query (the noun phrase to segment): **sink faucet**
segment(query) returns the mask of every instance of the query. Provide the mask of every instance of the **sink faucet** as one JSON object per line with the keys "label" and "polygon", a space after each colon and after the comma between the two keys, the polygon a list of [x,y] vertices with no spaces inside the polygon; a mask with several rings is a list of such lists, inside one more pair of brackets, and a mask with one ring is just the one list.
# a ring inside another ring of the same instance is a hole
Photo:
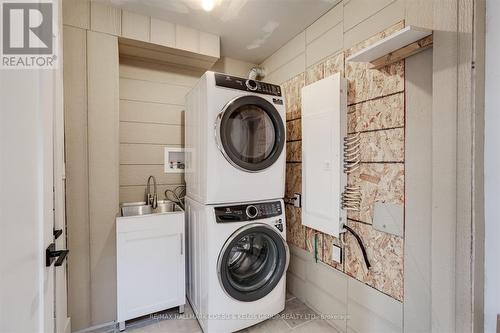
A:
{"label": "sink faucet", "polygon": [[[152,174],[148,179],[147,183],[146,198],[146,203],[152,206],[153,209],[156,209],[158,205],[157,185],[155,177]],[[152,195],[150,188],[150,184],[151,180],[153,181],[154,191]]]}

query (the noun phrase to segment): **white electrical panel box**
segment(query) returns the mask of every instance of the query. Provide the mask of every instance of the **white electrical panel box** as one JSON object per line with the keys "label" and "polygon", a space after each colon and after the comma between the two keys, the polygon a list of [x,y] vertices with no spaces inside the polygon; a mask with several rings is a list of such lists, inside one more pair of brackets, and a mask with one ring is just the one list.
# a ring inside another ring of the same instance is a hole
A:
{"label": "white electrical panel box", "polygon": [[302,221],[303,225],[333,236],[338,237],[343,223],[345,223],[346,214],[342,207],[342,198],[343,190],[346,185],[346,176],[343,163],[344,139],[347,135],[347,121],[346,116],[347,112],[346,97],[347,86],[346,80],[338,73],[302,88]]}

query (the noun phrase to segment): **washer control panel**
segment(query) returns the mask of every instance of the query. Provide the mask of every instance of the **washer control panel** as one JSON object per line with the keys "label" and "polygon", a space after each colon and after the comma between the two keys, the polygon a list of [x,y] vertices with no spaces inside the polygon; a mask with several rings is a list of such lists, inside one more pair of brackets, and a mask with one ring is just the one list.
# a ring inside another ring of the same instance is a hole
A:
{"label": "washer control panel", "polygon": [[279,219],[275,222],[275,227],[281,232],[283,232],[283,221],[281,218]]}
{"label": "washer control panel", "polygon": [[245,91],[258,93],[268,95],[279,96],[281,97],[282,95],[280,86],[259,81],[237,77],[232,76],[223,74],[215,73],[215,81],[217,86],[228,88],[241,90]]}
{"label": "washer control panel", "polygon": [[220,206],[214,208],[217,223],[222,223],[239,222],[270,218],[282,215],[283,211],[282,205],[280,201],[272,201],[274,202],[257,203],[238,205]]}

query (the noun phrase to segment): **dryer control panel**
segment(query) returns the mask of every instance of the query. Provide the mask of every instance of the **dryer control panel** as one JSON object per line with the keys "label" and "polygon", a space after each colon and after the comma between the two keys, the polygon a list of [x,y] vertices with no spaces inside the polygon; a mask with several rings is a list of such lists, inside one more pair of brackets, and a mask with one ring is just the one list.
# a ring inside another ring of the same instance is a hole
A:
{"label": "dryer control panel", "polygon": [[218,86],[245,91],[258,93],[268,95],[278,96],[282,96],[280,86],[259,81],[237,77],[232,76],[218,73],[215,73],[215,81],[217,86]]}
{"label": "dryer control panel", "polygon": [[214,208],[217,223],[242,222],[268,218],[282,215],[283,209],[281,201],[272,201],[274,202],[256,203],[250,204],[236,205],[217,207]]}

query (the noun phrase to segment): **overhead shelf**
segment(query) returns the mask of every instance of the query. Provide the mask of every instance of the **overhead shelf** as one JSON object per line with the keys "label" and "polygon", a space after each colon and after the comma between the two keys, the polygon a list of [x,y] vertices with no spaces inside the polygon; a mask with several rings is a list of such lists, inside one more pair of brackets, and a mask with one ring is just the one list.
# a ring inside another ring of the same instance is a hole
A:
{"label": "overhead shelf", "polygon": [[367,62],[372,63],[373,67],[378,68],[388,64],[407,57],[432,46],[432,30],[414,26],[408,26],[375,43],[353,54],[345,60],[349,62]]}

